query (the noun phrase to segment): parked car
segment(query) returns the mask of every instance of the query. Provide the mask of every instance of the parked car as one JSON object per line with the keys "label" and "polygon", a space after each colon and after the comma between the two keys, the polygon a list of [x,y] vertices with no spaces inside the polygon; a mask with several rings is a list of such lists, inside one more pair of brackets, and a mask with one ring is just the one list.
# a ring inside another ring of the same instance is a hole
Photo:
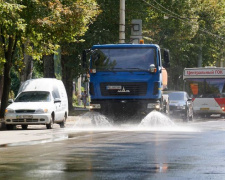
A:
{"label": "parked car", "polygon": [[188,94],[184,91],[174,91],[169,93],[169,103],[170,115],[178,117],[182,117],[184,121],[188,121],[193,119],[193,109],[192,98],[190,98]]}
{"label": "parked car", "polygon": [[5,116],[5,120],[6,128],[10,130],[10,129],[14,129],[15,125],[21,125],[23,129],[27,129],[28,125],[46,125],[47,129],[53,129],[53,123],[58,123],[62,129],[65,125],[66,119],[68,115],[68,100],[65,88],[62,81],[52,78],[41,78],[39,79],[34,79],[25,81],[21,86],[18,92],[18,94],[14,101],[11,100],[11,104],[6,108]]}

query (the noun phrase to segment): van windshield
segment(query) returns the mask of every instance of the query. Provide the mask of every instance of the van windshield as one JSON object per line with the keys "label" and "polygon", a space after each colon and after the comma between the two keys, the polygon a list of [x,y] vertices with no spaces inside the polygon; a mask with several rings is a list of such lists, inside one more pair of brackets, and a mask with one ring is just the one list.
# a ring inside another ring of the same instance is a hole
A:
{"label": "van windshield", "polygon": [[41,91],[30,91],[28,92],[22,92],[15,100],[15,102],[49,102],[51,101],[50,94],[49,92]]}

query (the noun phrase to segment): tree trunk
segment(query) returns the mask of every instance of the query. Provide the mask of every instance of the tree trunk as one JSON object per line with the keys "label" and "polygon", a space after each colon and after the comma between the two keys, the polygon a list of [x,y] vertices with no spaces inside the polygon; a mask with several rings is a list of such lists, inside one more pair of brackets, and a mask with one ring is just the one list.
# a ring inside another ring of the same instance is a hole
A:
{"label": "tree trunk", "polygon": [[13,37],[9,37],[8,49],[7,50],[5,53],[6,64],[5,62],[4,66],[4,70],[3,87],[3,89],[1,101],[0,118],[0,119],[4,118],[5,112],[5,110],[8,105],[8,98],[10,90],[11,80],[10,76],[10,72],[12,65],[12,58],[15,51],[16,46],[17,42],[17,39],[14,40]]}
{"label": "tree trunk", "polygon": [[74,109],[73,108],[73,104],[72,106],[73,100],[73,84],[72,69],[69,67],[67,57],[66,55],[61,55],[61,59],[62,73],[62,80],[66,89],[67,94],[68,98],[69,111],[70,110]]}
{"label": "tree trunk", "polygon": [[33,61],[32,57],[24,53],[24,61],[25,67],[22,72],[21,75],[21,83],[27,80],[32,78]]}
{"label": "tree trunk", "polygon": [[55,77],[54,64],[54,56],[53,54],[51,55],[45,55],[43,56],[44,68],[44,77],[47,78],[57,78]]}
{"label": "tree trunk", "polygon": [[2,97],[3,85],[3,77],[4,76],[0,75],[0,101]]}
{"label": "tree trunk", "polygon": [[10,75],[10,67],[7,62],[6,64],[5,62],[4,69],[4,77],[3,79],[4,83],[3,90],[2,94],[1,103],[0,118],[4,118],[5,110],[8,105],[8,97],[10,89],[11,80]]}

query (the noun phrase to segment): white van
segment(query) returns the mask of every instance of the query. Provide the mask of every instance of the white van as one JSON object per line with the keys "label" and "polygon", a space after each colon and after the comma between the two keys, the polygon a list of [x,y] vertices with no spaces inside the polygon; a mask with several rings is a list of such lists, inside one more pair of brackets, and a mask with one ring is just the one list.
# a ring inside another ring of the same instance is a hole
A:
{"label": "white van", "polygon": [[15,99],[15,101],[6,108],[5,116],[5,120],[6,128],[10,130],[10,129],[14,129],[15,125],[21,125],[23,129],[27,129],[28,125],[46,125],[47,129],[52,129],[54,123],[58,123],[62,129],[65,125],[66,119],[68,115],[68,99],[66,91],[62,81],[52,78],[41,78],[39,79],[33,79],[25,81],[21,86]]}

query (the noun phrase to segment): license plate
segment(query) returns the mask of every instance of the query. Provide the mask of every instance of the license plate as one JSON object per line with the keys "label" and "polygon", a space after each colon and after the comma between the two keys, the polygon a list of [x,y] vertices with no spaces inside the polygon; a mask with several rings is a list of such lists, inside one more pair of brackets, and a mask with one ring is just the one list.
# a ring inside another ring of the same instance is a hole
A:
{"label": "license plate", "polygon": [[199,109],[204,111],[209,110],[209,108],[201,108]]}
{"label": "license plate", "polygon": [[25,115],[22,117],[26,119],[27,118],[33,118],[33,116],[31,115]]}
{"label": "license plate", "polygon": [[106,86],[106,89],[109,90],[119,90],[123,87],[119,86]]}
{"label": "license plate", "polygon": [[25,118],[23,119],[32,118],[34,117],[31,115],[17,115],[16,118],[18,119]]}

